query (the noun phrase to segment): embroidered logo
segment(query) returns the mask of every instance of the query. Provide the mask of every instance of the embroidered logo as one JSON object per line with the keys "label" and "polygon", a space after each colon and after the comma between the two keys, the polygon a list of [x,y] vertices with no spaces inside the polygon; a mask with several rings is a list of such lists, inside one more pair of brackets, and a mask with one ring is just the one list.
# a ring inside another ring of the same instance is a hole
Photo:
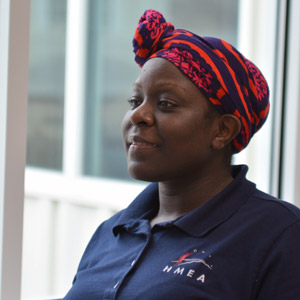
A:
{"label": "embroidered logo", "polygon": [[[204,265],[205,269],[212,270],[213,266],[207,263],[207,260],[212,256],[205,253],[207,252],[203,250],[199,253],[197,249],[190,252],[188,251],[184,254],[178,258],[178,260],[171,261],[172,265],[168,265],[164,267],[163,272],[182,276],[182,275],[191,278],[196,278],[196,281],[200,281],[204,284],[206,275],[204,270],[200,267],[196,267],[196,265]],[[190,265],[190,268],[187,268],[187,265]],[[196,255],[198,257],[191,257]],[[197,268],[197,273],[196,271]]]}
{"label": "embroidered logo", "polygon": [[188,257],[193,254],[197,252],[197,249],[194,249],[193,252],[187,252],[178,259],[180,260],[175,261],[171,261],[174,262],[176,266],[179,265],[191,264],[196,263],[200,263],[204,265],[211,270],[212,268],[212,266],[208,265],[204,259],[196,258],[192,258],[188,259],[187,257]]}

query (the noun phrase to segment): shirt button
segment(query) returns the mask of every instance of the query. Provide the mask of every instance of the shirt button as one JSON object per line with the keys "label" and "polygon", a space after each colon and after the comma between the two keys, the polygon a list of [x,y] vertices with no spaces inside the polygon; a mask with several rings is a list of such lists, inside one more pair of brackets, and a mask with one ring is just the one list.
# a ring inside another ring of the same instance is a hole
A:
{"label": "shirt button", "polygon": [[119,283],[118,281],[114,286],[114,290],[115,289],[118,287]]}
{"label": "shirt button", "polygon": [[132,267],[135,263],[136,261],[137,260],[133,260],[131,264]]}

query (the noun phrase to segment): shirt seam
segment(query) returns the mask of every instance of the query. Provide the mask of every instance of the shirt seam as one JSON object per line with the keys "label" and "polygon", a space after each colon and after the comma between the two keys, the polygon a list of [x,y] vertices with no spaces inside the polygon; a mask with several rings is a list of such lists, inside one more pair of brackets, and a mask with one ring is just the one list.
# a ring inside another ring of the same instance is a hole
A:
{"label": "shirt seam", "polygon": [[261,191],[257,190],[256,191],[252,196],[252,197],[265,202],[271,201],[274,204],[284,208],[285,210],[289,212],[296,218],[296,222],[298,221],[299,223],[300,219],[300,216],[296,213],[288,206],[285,204],[287,203],[291,205],[295,205],[294,204],[287,202],[285,203],[281,201],[283,200],[273,197],[275,198],[270,197],[270,195],[266,194],[268,197],[269,198],[265,198],[261,196],[257,195],[254,194]]}

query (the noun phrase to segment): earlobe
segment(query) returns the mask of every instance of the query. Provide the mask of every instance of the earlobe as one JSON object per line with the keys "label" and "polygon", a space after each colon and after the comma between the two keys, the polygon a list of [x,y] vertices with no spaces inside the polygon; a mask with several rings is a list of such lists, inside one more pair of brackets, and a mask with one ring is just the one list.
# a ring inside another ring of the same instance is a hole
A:
{"label": "earlobe", "polygon": [[241,124],[239,119],[235,116],[231,114],[224,114],[219,117],[217,121],[218,122],[218,126],[212,141],[212,148],[215,150],[220,150],[222,149],[229,144],[230,144],[233,139],[237,136],[241,129]]}

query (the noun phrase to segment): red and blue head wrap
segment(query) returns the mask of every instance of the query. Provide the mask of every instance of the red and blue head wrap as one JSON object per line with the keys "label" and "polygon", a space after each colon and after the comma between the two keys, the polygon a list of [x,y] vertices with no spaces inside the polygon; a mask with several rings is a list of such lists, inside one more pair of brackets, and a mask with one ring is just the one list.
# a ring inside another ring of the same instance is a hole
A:
{"label": "red and blue head wrap", "polygon": [[149,9],[144,12],[140,19],[134,35],[133,44],[135,55],[135,60],[141,68],[149,58],[161,57],[171,62],[192,80],[210,102],[214,105],[217,110],[223,114],[232,114],[239,118],[241,125],[241,131],[233,141],[233,151],[237,153],[246,147],[254,133],[258,131],[266,120],[269,110],[269,91],[267,82],[258,68],[231,45],[225,41],[220,39],[209,37],[201,37],[191,32],[179,29],[175,30],[173,24],[166,21],[161,13],[154,10]]}

